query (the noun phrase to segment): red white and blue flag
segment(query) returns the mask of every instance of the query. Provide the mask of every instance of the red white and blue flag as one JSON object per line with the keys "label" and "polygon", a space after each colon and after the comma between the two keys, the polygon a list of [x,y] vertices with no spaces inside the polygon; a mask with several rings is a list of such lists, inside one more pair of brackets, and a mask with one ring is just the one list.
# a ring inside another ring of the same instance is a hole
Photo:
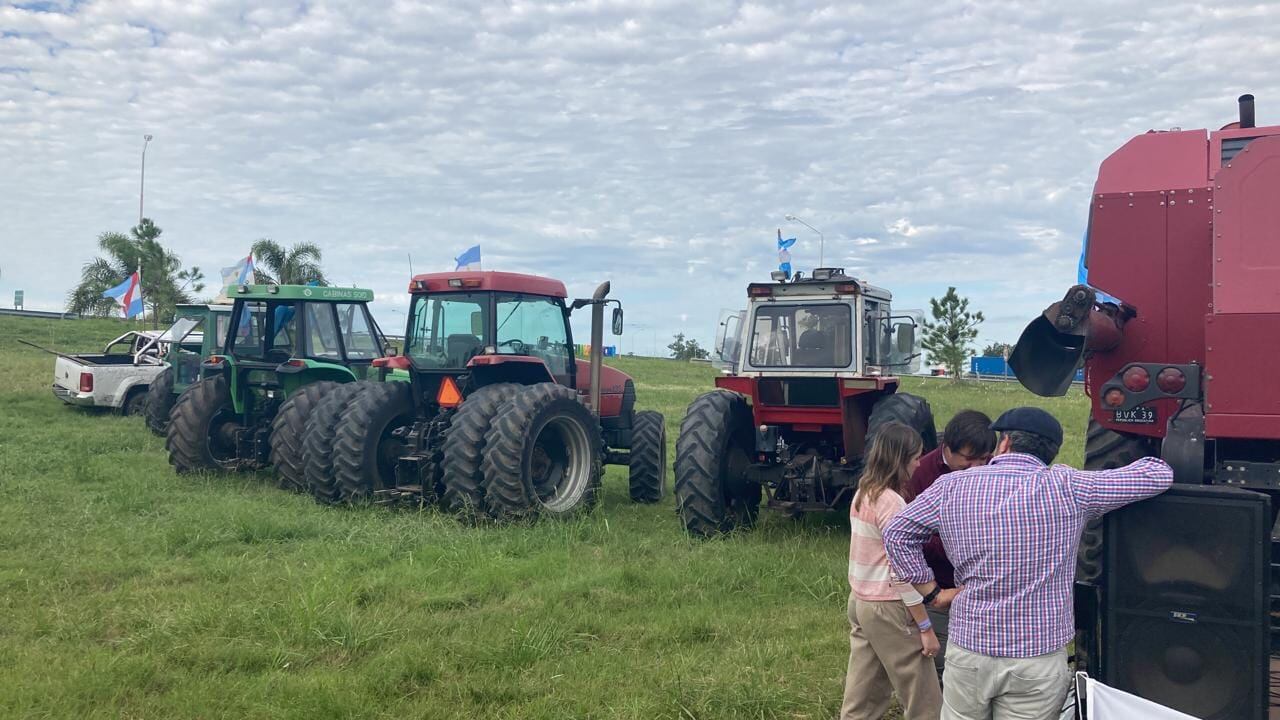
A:
{"label": "red white and blue flag", "polygon": [[102,297],[115,299],[120,305],[122,316],[127,319],[135,317],[143,312],[143,305],[140,269],[129,276],[120,284],[102,293]]}

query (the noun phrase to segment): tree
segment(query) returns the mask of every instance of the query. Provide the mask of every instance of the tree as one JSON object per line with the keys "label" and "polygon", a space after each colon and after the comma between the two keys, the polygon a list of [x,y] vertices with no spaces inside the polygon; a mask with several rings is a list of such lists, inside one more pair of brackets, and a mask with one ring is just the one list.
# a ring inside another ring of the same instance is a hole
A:
{"label": "tree", "polygon": [[941,299],[932,298],[930,302],[933,321],[924,320],[923,325],[922,346],[928,353],[931,362],[942,364],[953,378],[961,377],[970,352],[971,344],[978,335],[977,327],[984,319],[980,311],[969,312],[969,299],[958,296],[955,287],[950,287]]}
{"label": "tree", "polygon": [[142,291],[144,304],[149,308],[155,328],[160,320],[171,321],[178,303],[192,302],[191,294],[203,290],[203,274],[198,267],[183,269],[177,255],[164,248],[159,240],[162,230],[146,217],[126,235],[116,232],[103,232],[98,239],[98,245],[104,256],[98,257],[83,266],[81,282],[68,294],[68,312],[90,315],[108,316],[119,314],[119,306],[113,299],[101,297],[104,291],[113,287],[140,268],[142,272]]}
{"label": "tree", "polygon": [[262,238],[252,244],[252,253],[256,260],[254,271],[255,282],[269,284],[307,284],[313,281],[324,286],[327,282],[321,267],[322,252],[318,246],[309,242],[301,242],[287,248],[267,238]]}
{"label": "tree", "polygon": [[686,340],[683,333],[679,333],[674,336],[673,342],[667,346],[672,352],[672,358],[679,360],[683,360],[704,359],[709,357],[709,351],[700,347],[698,343],[695,339],[690,339]]}
{"label": "tree", "polygon": [[992,342],[986,345],[981,352],[980,355],[984,357],[1006,357],[1012,350],[1013,346],[1007,343],[998,342]]}

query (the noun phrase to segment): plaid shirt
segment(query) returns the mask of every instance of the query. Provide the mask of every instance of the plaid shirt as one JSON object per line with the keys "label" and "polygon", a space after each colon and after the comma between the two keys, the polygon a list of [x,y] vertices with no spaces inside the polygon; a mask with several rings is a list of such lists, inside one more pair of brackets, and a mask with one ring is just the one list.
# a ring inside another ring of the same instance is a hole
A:
{"label": "plaid shirt", "polygon": [[949,639],[969,651],[995,657],[1033,657],[1058,651],[1067,645],[1074,633],[1072,586],[1078,545],[1085,521],[1126,504],[1159,494],[1172,485],[1172,469],[1161,460],[1149,457],[1113,470],[1081,471],[1062,465],[1047,466],[1029,454],[1011,453],[998,456],[987,465],[946,474],[893,518],[883,530],[883,539],[892,569],[902,580],[920,585],[935,579],[922,554],[922,546],[937,531],[955,568],[956,581],[963,589],[951,604]]}

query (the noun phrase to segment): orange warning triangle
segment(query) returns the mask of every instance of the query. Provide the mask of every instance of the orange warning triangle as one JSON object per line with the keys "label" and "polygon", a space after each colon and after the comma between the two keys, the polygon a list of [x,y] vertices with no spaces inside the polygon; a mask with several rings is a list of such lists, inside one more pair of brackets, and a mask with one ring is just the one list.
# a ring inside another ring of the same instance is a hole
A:
{"label": "orange warning triangle", "polygon": [[437,402],[441,407],[451,408],[455,407],[461,403],[462,397],[460,392],[453,378],[446,376],[441,383],[437,395]]}

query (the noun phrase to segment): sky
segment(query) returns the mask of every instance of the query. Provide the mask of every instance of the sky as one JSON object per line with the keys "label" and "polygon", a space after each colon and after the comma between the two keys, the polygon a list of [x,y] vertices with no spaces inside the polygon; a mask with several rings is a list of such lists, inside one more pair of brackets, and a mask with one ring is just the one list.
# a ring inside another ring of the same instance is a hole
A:
{"label": "sky", "polygon": [[1263,3],[985,2],[854,3],[597,0],[562,2],[251,2],[192,0],[0,2],[0,303],[22,288],[28,309],[61,309],[103,231],[126,231],[137,222],[143,134],[154,135],[146,151],[145,211],[186,266],[198,266],[211,278],[243,256],[256,238],[317,243],[333,281],[376,290],[375,314],[388,332],[402,331],[409,273],[454,269],[453,258],[478,242],[486,268],[557,276],[579,297],[606,279],[627,311],[622,352],[661,352],[676,331],[710,344],[721,310],[744,306],[747,282],[765,280],[776,265],[776,233],[797,237],[792,264],[803,270],[819,264],[819,234],[784,218],[791,213],[821,231],[823,260],[894,293],[896,309],[923,308],[953,285],[987,316],[978,341],[1014,341],[1024,324],[1072,285],[1097,164],[1130,137],[1154,128],[1217,128],[1236,119],[1236,96],[1255,93],[1260,125],[1280,123],[1280,5]]}

